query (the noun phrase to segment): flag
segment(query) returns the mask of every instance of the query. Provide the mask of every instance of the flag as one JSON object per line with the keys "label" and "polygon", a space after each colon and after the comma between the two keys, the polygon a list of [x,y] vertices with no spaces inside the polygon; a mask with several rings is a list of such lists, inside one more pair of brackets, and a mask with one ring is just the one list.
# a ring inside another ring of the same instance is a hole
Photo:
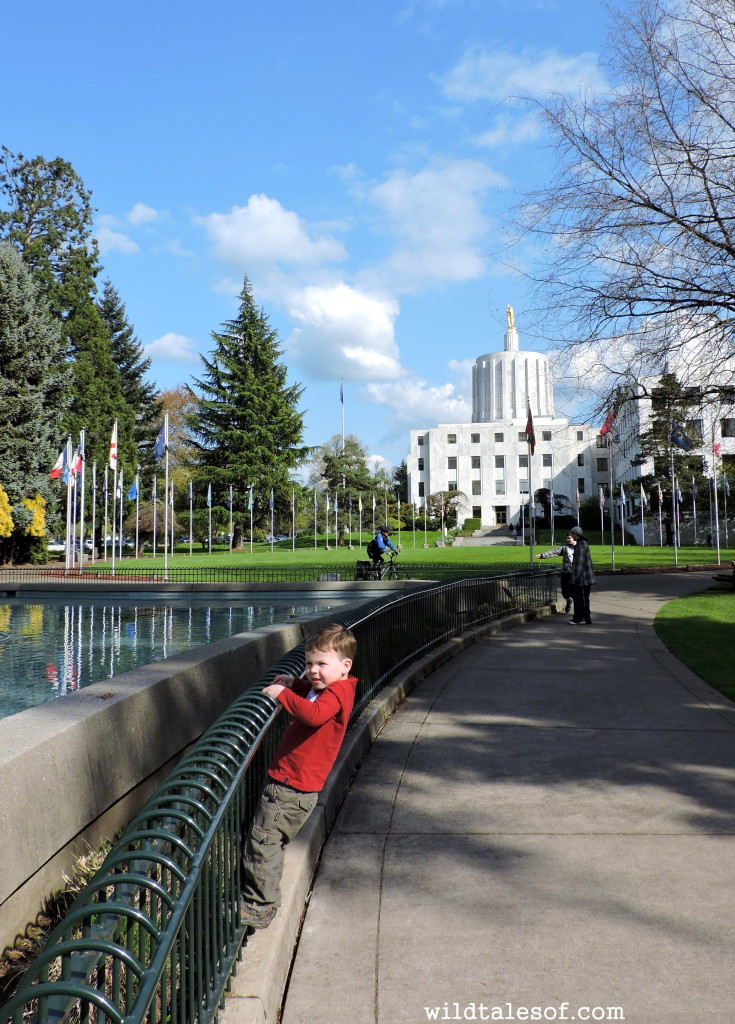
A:
{"label": "flag", "polygon": [[154,447],[154,453],[156,461],[159,461],[163,456],[167,447],[166,426],[166,421],[164,420],[156,439]]}
{"label": "flag", "polygon": [[620,488],[620,503],[621,505],[625,504],[627,500],[622,482],[621,481]]}
{"label": "flag", "polygon": [[663,499],[661,487],[660,482],[657,481],[658,502],[659,508],[661,508],[663,504]]}
{"label": "flag", "polygon": [[128,492],[128,500],[137,500],[139,495],[138,482],[137,476],[136,477]]}
{"label": "flag", "polygon": [[344,403],[343,380],[341,381],[340,390],[340,401],[343,406],[345,404]]}
{"label": "flag", "polygon": [[57,479],[62,476],[62,473],[66,465],[66,458],[67,448],[66,445],[60,453],[49,475],[51,479]]}
{"label": "flag", "polygon": [[695,478],[692,476],[691,480],[692,482],[692,491],[693,499],[696,499],[698,495]]}
{"label": "flag", "polygon": [[208,484],[207,499],[207,507],[211,508],[212,503],[211,482]]}
{"label": "flag", "polygon": [[274,490],[275,489],[271,488],[269,503],[269,508],[272,512],[274,508]]}
{"label": "flag", "polygon": [[672,420],[671,439],[672,443],[684,451],[690,451],[693,446],[691,441],[680,424],[676,420]]}
{"label": "flag", "polygon": [[232,485],[230,485],[229,490],[227,501],[228,509],[232,510],[233,502]]}
{"label": "flag", "polygon": [[118,453],[117,449],[118,445],[117,437],[118,431],[118,426],[117,421],[115,421],[112,432],[109,453],[109,468],[115,470],[117,467],[117,457]]}
{"label": "flag", "polygon": [[640,485],[640,491],[641,509],[648,507],[649,503],[646,495],[644,491],[642,483]]}
{"label": "flag", "polygon": [[248,510],[252,512],[253,508],[253,489],[252,484],[249,488],[248,499]]}
{"label": "flag", "polygon": [[154,475],[152,487],[152,498],[156,499],[157,495],[157,479]]}
{"label": "flag", "polygon": [[360,494],[358,501],[358,510],[361,515],[363,511],[363,507],[362,498]]}
{"label": "flag", "polygon": [[373,493],[372,502],[372,510],[374,513],[376,506],[376,499],[374,494]]}
{"label": "flag", "polygon": [[721,442],[713,442],[713,452],[715,456],[720,456],[722,447]]}
{"label": "flag", "polygon": [[730,496],[730,491],[728,479],[726,475],[723,475],[723,492],[725,496]]}
{"label": "flag", "polygon": [[602,510],[605,506],[605,497],[604,490],[601,484],[599,487],[599,506]]}
{"label": "flag", "polygon": [[679,486],[678,479],[676,481],[676,500],[680,505],[682,502],[682,494]]}
{"label": "flag", "polygon": [[576,491],[576,504],[579,509],[580,506],[580,493],[578,488]]}
{"label": "flag", "polygon": [[81,472],[84,456],[80,445],[78,445],[72,460],[71,468],[71,472],[74,478]]}
{"label": "flag", "polygon": [[191,503],[193,500],[193,483],[191,479],[190,478],[188,486],[188,490],[189,502]]}
{"label": "flag", "polygon": [[615,424],[616,418],[615,414],[611,411],[608,415],[603,425],[600,430],[600,435],[605,436],[612,431]]}
{"label": "flag", "polygon": [[530,407],[530,403],[528,403],[527,410],[527,422],[525,430],[526,439],[529,446],[531,455],[533,455],[535,450],[535,444],[536,442],[531,409]]}

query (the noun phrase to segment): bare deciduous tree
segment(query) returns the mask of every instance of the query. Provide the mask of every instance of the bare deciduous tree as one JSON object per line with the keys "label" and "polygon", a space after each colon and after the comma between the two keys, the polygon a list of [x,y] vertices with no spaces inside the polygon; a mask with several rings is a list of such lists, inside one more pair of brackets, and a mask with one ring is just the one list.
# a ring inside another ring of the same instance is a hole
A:
{"label": "bare deciduous tree", "polygon": [[608,64],[615,86],[606,94],[558,97],[541,107],[559,154],[557,177],[549,187],[529,196],[519,212],[522,227],[542,240],[550,259],[536,276],[545,313],[553,311],[568,349],[591,341],[599,366],[631,381],[675,363],[696,363],[701,382],[706,382],[707,367],[721,375],[724,358],[735,355],[735,0],[641,0],[613,17]]}

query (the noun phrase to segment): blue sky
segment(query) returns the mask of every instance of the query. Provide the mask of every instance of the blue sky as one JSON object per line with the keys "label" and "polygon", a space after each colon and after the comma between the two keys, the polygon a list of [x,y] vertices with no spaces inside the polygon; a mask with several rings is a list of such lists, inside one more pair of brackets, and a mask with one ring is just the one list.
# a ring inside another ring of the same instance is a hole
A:
{"label": "blue sky", "polygon": [[527,283],[499,254],[503,249],[508,213],[522,192],[553,177],[553,154],[531,109],[513,98],[602,85],[598,59],[607,28],[598,0],[265,0],[213,0],[207,6],[185,0],[133,0],[117,5],[79,0],[10,5],[2,17],[5,37],[0,77],[4,98],[0,139],[12,152],[68,159],[92,191],[104,272],[119,292],[152,365],[151,377],[159,388],[175,387],[202,372],[198,353],[212,351],[211,332],[234,314],[244,274],[280,336],[291,380],[303,383],[307,443],[317,445],[341,430],[340,378],[344,376],[345,430],[361,438],[370,454],[394,465],[407,455],[409,429],[470,418],[470,366],[478,355],[502,347],[506,304],[514,305],[522,347],[543,348],[543,338],[524,335],[524,308],[531,304]]}

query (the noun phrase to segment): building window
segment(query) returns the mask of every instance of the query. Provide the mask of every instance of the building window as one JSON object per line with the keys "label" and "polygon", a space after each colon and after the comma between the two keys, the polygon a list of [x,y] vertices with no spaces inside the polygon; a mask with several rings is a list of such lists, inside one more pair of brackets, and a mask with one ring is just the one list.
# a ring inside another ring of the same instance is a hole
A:
{"label": "building window", "polygon": [[584,439],[584,435],[582,430],[576,432],[576,437],[577,441],[583,441]]}
{"label": "building window", "polygon": [[495,443],[503,443],[504,441],[504,435],[505,434],[496,432],[494,436]]}
{"label": "building window", "polygon": [[519,484],[519,489],[520,493],[525,494],[529,493],[529,483],[528,479],[520,479]]}
{"label": "building window", "polygon": [[480,456],[471,456],[471,468],[476,469],[481,468],[481,460]]}
{"label": "building window", "polygon": [[482,519],[482,506],[472,506],[472,517],[476,519]]}
{"label": "building window", "polygon": [[424,445],[424,437],[425,436],[421,435],[417,437],[417,443],[420,447]]}
{"label": "building window", "polygon": [[501,455],[495,455],[495,469],[504,469],[505,465],[505,456]]}
{"label": "building window", "polygon": [[692,420],[687,420],[685,424],[686,432],[691,439],[702,442],[703,436],[703,423],[702,419],[694,419]]}
{"label": "building window", "polygon": [[552,438],[552,435],[550,430],[543,430],[542,433],[542,440],[550,442]]}
{"label": "building window", "polygon": [[448,457],[448,469],[457,469],[457,457]]}
{"label": "building window", "polygon": [[424,486],[425,486],[423,481],[422,481],[418,483],[418,496],[420,497],[424,497]]}
{"label": "building window", "polygon": [[481,480],[472,480],[472,495],[479,495],[482,493],[481,486]]}
{"label": "building window", "polygon": [[458,489],[457,482],[456,480],[452,480],[448,482],[447,489],[451,491],[457,491]]}
{"label": "building window", "polygon": [[577,465],[580,466],[584,466],[584,454],[580,453],[577,457]]}
{"label": "building window", "polygon": [[607,448],[607,437],[602,435],[598,435],[596,439],[596,444],[597,448]]}
{"label": "building window", "polygon": [[545,467],[551,467],[553,464],[553,459],[551,454],[543,454],[542,459],[542,465]]}
{"label": "building window", "polygon": [[528,455],[520,455],[518,458],[518,464],[519,468],[528,468]]}
{"label": "building window", "polygon": [[471,443],[475,444],[480,443],[480,434],[478,433],[474,433],[472,434],[471,435]]}
{"label": "building window", "polygon": [[521,442],[526,442],[527,440],[526,434],[525,431],[519,431],[518,434],[518,441]]}
{"label": "building window", "polygon": [[585,491],[585,478],[578,478],[577,490],[581,496]]}
{"label": "building window", "polygon": [[597,458],[597,472],[608,472],[608,458]]}
{"label": "building window", "polygon": [[495,480],[495,491],[496,495],[505,495],[505,482],[502,480]]}
{"label": "building window", "polygon": [[456,444],[457,438],[456,434],[448,434],[447,437],[447,443],[450,444]]}
{"label": "building window", "polygon": [[424,458],[419,456],[418,461],[418,470],[423,472],[424,468]]}
{"label": "building window", "polygon": [[735,437],[735,418],[723,418],[721,421],[721,429],[722,437]]}

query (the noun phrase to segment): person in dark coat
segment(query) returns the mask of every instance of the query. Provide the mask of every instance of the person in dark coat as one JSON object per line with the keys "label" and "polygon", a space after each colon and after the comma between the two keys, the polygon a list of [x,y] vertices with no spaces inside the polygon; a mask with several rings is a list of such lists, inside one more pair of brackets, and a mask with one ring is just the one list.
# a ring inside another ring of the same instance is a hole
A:
{"label": "person in dark coat", "polygon": [[590,591],[595,582],[594,571],[588,543],[580,526],[575,526],[570,529],[569,538],[574,548],[571,573],[572,596],[574,608],[573,617],[569,621],[573,624],[591,624],[590,601]]}

